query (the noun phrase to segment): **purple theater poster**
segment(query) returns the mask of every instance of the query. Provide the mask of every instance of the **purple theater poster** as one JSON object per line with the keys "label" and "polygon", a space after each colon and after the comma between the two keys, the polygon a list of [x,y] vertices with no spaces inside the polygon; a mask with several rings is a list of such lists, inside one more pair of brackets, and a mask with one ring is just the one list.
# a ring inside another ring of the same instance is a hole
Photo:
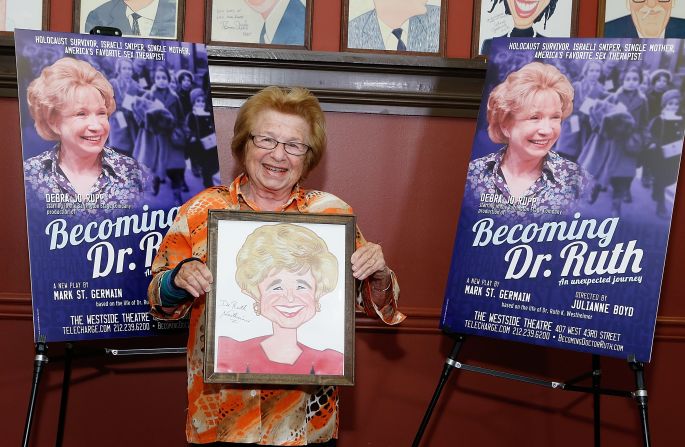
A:
{"label": "purple theater poster", "polygon": [[502,39],[493,41],[446,292],[440,327],[447,332],[471,334],[622,358],[634,355],[637,360],[650,361],[660,291],[683,143],[685,47],[680,39]]}
{"label": "purple theater poster", "polygon": [[15,30],[15,36],[33,307],[34,337],[46,336],[47,341],[59,341],[146,336],[187,328],[187,321],[160,323],[149,318],[146,293],[150,278],[150,266],[160,243],[182,203],[206,187],[219,183],[219,168],[205,45],[182,42],[21,30]]}

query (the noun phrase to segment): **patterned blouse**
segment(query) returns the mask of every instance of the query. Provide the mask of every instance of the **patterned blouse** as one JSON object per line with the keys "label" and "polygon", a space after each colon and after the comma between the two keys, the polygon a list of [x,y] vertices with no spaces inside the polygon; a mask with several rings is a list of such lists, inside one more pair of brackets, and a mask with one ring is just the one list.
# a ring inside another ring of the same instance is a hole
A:
{"label": "patterned blouse", "polygon": [[531,214],[539,214],[558,215],[573,211],[575,202],[581,197],[587,181],[587,175],[578,164],[565,159],[552,150],[548,153],[543,162],[541,175],[528,189],[521,197],[516,198],[512,196],[501,169],[501,165],[506,150],[506,146],[500,150],[470,162],[467,177],[467,192],[466,199],[478,201],[481,213],[513,215],[519,217]]}
{"label": "patterned blouse", "polygon": [[[203,359],[205,328],[205,294],[192,301],[185,301],[175,307],[163,307],[160,295],[160,282],[164,274],[186,258],[196,257],[206,262],[207,240],[207,218],[209,209],[251,210],[259,211],[258,207],[240,191],[249,179],[243,174],[235,179],[229,187],[219,186],[206,189],[182,206],[174,223],[162,242],[152,267],[154,276],[147,292],[153,317],[164,319],[178,319],[190,312],[190,324],[187,348],[188,392],[188,406],[186,428],[187,441],[191,443],[230,442],[281,445],[305,445],[309,443],[324,442],[336,437],[338,432],[338,392],[335,386],[265,386],[256,390],[253,385],[215,384],[203,382]],[[376,291],[368,278],[360,283],[357,304],[367,315],[380,317],[386,324],[395,325],[406,318],[398,309],[399,286],[392,273],[392,287],[387,291]],[[351,207],[338,198],[325,192],[303,189],[296,185],[289,199],[283,207],[284,212],[309,213],[352,214]],[[387,295],[388,304],[379,309],[371,299],[372,293]],[[356,237],[357,249],[367,243],[357,228]]]}
{"label": "patterned blouse", "polygon": [[[101,159],[102,171],[86,196],[77,193],[60,167],[58,162],[60,147],[58,143],[54,148],[28,159],[24,163],[26,189],[36,196],[35,204],[45,204],[49,214],[67,214],[82,215],[82,213],[97,214],[129,209],[134,207],[142,200],[143,188],[145,181],[143,172],[135,159],[118,153],[109,147],[105,147],[101,153]],[[54,204],[59,204],[60,208],[49,208]]]}

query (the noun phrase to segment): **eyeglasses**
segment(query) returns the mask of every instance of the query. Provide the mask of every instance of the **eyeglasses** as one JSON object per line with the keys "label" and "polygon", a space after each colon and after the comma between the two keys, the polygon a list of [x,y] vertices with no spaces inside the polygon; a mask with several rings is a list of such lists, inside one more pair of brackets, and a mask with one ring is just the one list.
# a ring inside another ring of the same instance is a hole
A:
{"label": "eyeglasses", "polygon": [[[633,3],[645,3],[646,0],[632,0]],[[673,0],[658,0],[658,3],[669,3]]]}
{"label": "eyeglasses", "polygon": [[259,148],[269,150],[274,150],[279,144],[283,144],[284,150],[289,154],[295,156],[303,156],[311,149],[308,145],[298,142],[283,142],[267,136],[250,134],[250,137],[253,143]]}

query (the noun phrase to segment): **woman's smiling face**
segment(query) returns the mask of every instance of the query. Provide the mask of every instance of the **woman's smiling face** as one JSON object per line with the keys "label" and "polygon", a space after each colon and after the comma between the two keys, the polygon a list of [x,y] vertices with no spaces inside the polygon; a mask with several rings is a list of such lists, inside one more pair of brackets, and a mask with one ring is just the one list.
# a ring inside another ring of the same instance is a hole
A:
{"label": "woman's smiling face", "polygon": [[276,272],[272,272],[258,284],[260,295],[260,314],[282,328],[297,328],[311,319],[316,313],[316,281],[310,270],[303,272],[293,272],[285,270],[281,270]]}
{"label": "woman's smiling face", "polygon": [[77,89],[71,99],[67,103],[65,109],[61,111],[51,124],[52,130],[60,136],[61,150],[69,152],[78,157],[87,157],[98,154],[102,151],[109,134],[110,126],[104,98],[97,89],[91,86],[85,86]]}
{"label": "woman's smiling face", "polygon": [[[295,156],[287,153],[282,144],[278,144],[276,148],[269,150],[259,148],[249,139],[246,154],[245,166],[250,182],[250,187],[260,194],[275,194],[280,195],[289,194],[292,189],[302,176],[304,171],[304,156]],[[251,134],[267,136],[282,142],[297,142],[307,144],[310,131],[310,126],[304,119],[296,115],[285,114],[271,110],[264,110],[256,119]]]}
{"label": "woman's smiling face", "polygon": [[502,127],[502,131],[508,137],[508,144],[507,151],[515,155],[518,160],[542,159],[551,149],[559,137],[560,133],[562,117],[562,107],[559,95],[554,90],[541,90],[534,95],[521,109],[518,113],[513,114]]}

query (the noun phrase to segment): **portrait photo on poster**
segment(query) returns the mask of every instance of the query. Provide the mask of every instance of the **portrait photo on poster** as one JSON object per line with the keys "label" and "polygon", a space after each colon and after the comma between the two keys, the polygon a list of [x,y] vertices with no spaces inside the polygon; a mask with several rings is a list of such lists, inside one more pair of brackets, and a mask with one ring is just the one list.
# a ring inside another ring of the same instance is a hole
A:
{"label": "portrait photo on poster", "polygon": [[392,0],[345,0],[342,21],[342,51],[401,53],[439,55],[443,54],[447,0],[408,0],[400,2]]}
{"label": "portrait photo on poster", "polygon": [[685,38],[685,0],[635,0],[615,1],[599,0],[598,36],[611,37],[642,38]]}
{"label": "portrait photo on poster", "polygon": [[178,40],[182,39],[182,31],[184,4],[185,0],[74,0],[74,32],[88,35],[94,27],[101,26],[119,29],[124,37],[143,37]]}
{"label": "portrait photo on poster", "polygon": [[[570,80],[554,65],[532,61],[505,76],[505,80],[492,90],[487,100],[487,134],[492,143],[498,145],[497,150],[470,162],[467,176],[466,201],[480,201],[483,196],[500,189],[505,191],[503,204],[499,200],[486,201],[481,205],[499,205],[492,212],[501,211],[508,215],[524,217],[534,215],[547,219],[570,213],[577,208],[577,203],[583,196],[585,186],[589,181],[586,174],[576,162],[562,157],[554,149],[560,136],[563,122],[573,111],[574,90]],[[554,173],[554,178],[543,174],[548,172]],[[532,96],[531,91],[538,92]]]}
{"label": "portrait photo on poster", "polygon": [[276,47],[310,49],[311,35],[312,0],[209,0],[207,4],[206,17],[206,40],[209,44],[265,47]]}
{"label": "portrait photo on poster", "polygon": [[534,2],[519,0],[476,0],[475,4],[472,43],[472,57],[483,56],[488,56],[492,39],[498,37],[572,37],[576,35],[578,0],[543,0]]}
{"label": "portrait photo on poster", "polygon": [[0,33],[7,32],[13,32],[15,28],[29,29],[36,30],[47,29],[49,13],[49,0],[0,0]]}
{"label": "portrait photo on poster", "polygon": [[353,304],[354,294],[348,261],[352,251],[348,245],[352,216],[297,215],[297,220],[273,213],[220,212],[212,211],[210,217],[208,261],[214,277],[214,286],[207,299],[207,329],[205,371],[206,379],[211,382],[319,384],[349,384],[353,377],[352,365],[354,350],[353,336],[354,318],[349,312]]}

